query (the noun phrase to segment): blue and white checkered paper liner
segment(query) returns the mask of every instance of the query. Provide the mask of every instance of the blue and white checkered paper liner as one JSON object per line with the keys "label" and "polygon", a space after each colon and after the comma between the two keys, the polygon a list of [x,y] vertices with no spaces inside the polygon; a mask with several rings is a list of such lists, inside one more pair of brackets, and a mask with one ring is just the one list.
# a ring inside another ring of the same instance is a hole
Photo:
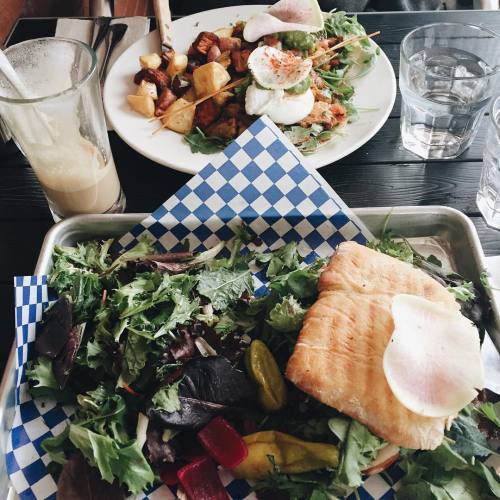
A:
{"label": "blue and white checkered paper liner", "polygon": [[[153,240],[164,250],[176,249],[187,237],[193,250],[200,250],[232,237],[234,227],[244,221],[259,235],[263,242],[258,251],[274,249],[289,241],[298,241],[301,254],[309,261],[316,256],[329,256],[340,242],[351,239],[365,244],[372,236],[316,171],[307,167],[302,156],[268,118],[262,117],[221,153],[212,164],[208,165],[153,213],[119,240],[120,247],[131,248],[140,236],[146,235]],[[26,362],[31,357],[37,326],[50,299],[46,276],[15,277],[16,311],[16,413],[6,455],[7,468],[11,481],[22,500],[56,498],[56,479],[47,472],[48,456],[40,446],[43,439],[61,433],[72,413],[71,409],[40,398],[32,400],[28,392],[25,374]],[[394,488],[381,476],[369,477],[358,492],[361,499],[393,499]],[[228,471],[220,470],[220,476],[231,499],[236,500],[254,498],[249,483],[232,478]],[[175,499],[175,490],[162,486],[136,498],[155,499]],[[403,473],[397,466],[388,471],[394,485]],[[264,275],[256,275],[256,284],[261,291],[265,284]]]}

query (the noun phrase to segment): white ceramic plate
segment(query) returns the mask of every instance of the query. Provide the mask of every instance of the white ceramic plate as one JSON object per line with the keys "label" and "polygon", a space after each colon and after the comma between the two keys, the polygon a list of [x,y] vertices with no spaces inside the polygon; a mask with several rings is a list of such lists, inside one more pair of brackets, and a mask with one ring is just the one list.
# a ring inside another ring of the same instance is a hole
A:
{"label": "white ceramic plate", "polygon": [[[157,32],[152,32],[128,48],[117,60],[108,74],[104,89],[104,105],[109,122],[121,138],[134,149],[151,160],[180,171],[195,174],[209,162],[213,156],[199,153],[193,154],[181,135],[164,129],[153,136],[152,133],[158,126],[158,122],[151,122],[129,108],[125,96],[135,93],[136,87],[133,82],[133,76],[139,69],[139,55],[160,51]],[[362,146],[380,129],[387,119],[393,106],[396,94],[396,80],[392,66],[385,54],[381,52],[373,68],[367,75],[354,81],[355,95],[354,102],[357,107],[371,110],[361,112],[358,122],[347,125],[335,139],[307,157],[310,165],[317,168],[333,163]],[[175,50],[185,54],[200,31],[211,31],[239,20],[246,20],[256,12],[265,8],[265,5],[244,5],[211,10],[185,17],[173,22],[174,31],[173,36]]]}

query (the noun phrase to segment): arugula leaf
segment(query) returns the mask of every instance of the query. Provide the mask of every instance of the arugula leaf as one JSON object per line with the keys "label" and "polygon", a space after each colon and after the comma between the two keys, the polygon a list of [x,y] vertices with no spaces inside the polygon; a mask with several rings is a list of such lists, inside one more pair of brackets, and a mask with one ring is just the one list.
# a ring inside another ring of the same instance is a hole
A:
{"label": "arugula leaf", "polygon": [[298,269],[302,259],[298,251],[296,241],[292,241],[278,249],[271,252],[256,254],[255,257],[257,264],[263,265],[267,264],[266,277],[271,278]]}
{"label": "arugula leaf", "polygon": [[462,284],[455,286],[447,286],[447,290],[453,294],[457,300],[464,302],[472,301],[476,298],[475,288],[472,282],[465,282],[465,280]]}
{"label": "arugula leaf", "polygon": [[[308,473],[296,474],[282,474],[277,471],[270,475],[265,480],[261,480],[254,486],[257,491],[263,490],[280,491],[284,492],[289,500],[335,500],[336,498],[328,488],[329,474],[324,471],[316,471]],[[273,457],[271,455],[267,457],[272,461]]]}
{"label": "arugula leaf", "polygon": [[317,258],[310,264],[304,267],[283,275],[278,276],[272,279],[268,287],[280,296],[292,295],[298,299],[311,299],[317,296],[317,284],[322,270],[328,259]]}
{"label": "arugula leaf", "polygon": [[490,447],[485,436],[480,431],[477,426],[477,422],[470,416],[464,415],[462,412],[453,422],[450,431],[448,431],[447,436],[454,440],[454,444],[451,447],[461,455],[466,458],[471,458],[474,456],[485,457],[490,455],[493,451]]}
{"label": "arugula leaf", "polygon": [[287,333],[296,332],[301,328],[306,310],[302,308],[299,302],[295,299],[293,295],[288,295],[283,297],[282,301],[276,304],[270,312],[269,317],[266,321],[274,330]]}
{"label": "arugula leaf", "polygon": [[391,230],[385,230],[385,227],[380,238],[381,239],[370,241],[367,245],[368,247],[390,256],[391,256],[408,263],[413,264],[414,260],[414,250],[406,240],[398,241],[395,240],[395,236]]}
{"label": "arugula leaf", "polygon": [[476,460],[473,465],[466,460],[453,449],[447,439],[434,451],[416,453],[405,458],[401,466],[408,472],[403,478],[401,488],[398,492],[398,497],[404,500],[415,499],[432,499],[460,500],[467,499],[474,500],[479,498],[484,499],[494,498],[491,493],[497,496],[500,490],[500,484],[495,473],[481,462]]}
{"label": "arugula leaf", "polygon": [[212,154],[224,150],[233,140],[215,136],[207,136],[198,126],[195,129],[184,136],[184,138],[189,144],[192,153]]}
{"label": "arugula leaf", "polygon": [[119,395],[114,392],[111,385],[107,386],[101,383],[93,390],[77,396],[77,401],[79,405],[73,423],[87,427],[100,434],[108,435],[121,444],[127,442],[129,439],[126,429],[127,408],[124,399]]}
{"label": "arugula leaf", "polygon": [[90,339],[87,343],[85,347],[86,352],[85,357],[85,362],[89,368],[96,370],[102,368],[108,368],[109,360],[108,355],[101,344],[95,339]]}
{"label": "arugula leaf", "polygon": [[214,326],[215,332],[224,338],[229,334],[236,331],[241,331],[245,333],[251,332],[257,326],[257,319],[254,317],[247,314],[240,314],[229,310],[222,315]]}
{"label": "arugula leaf", "polygon": [[52,370],[52,360],[44,356],[39,356],[37,360],[31,365],[31,368],[26,368],[26,375],[28,379],[33,382],[33,387],[38,389],[42,387],[52,389],[59,389],[59,388]]}
{"label": "arugula leaf", "polygon": [[89,430],[79,425],[73,424],[69,424],[69,438],[73,445],[82,452],[91,465],[99,468],[102,478],[111,484],[114,479],[112,467],[112,462],[118,460],[117,446],[113,439],[108,436],[103,436]]}
{"label": "arugula leaf", "polygon": [[253,282],[250,270],[237,270],[233,271],[228,269],[223,268],[218,270],[212,271],[204,270],[198,276],[198,282],[197,289],[200,294],[210,299],[215,310],[224,311],[238,300],[244,292],[253,292]]}
{"label": "arugula leaf", "polygon": [[141,494],[155,480],[155,476],[151,468],[138,445],[135,439],[127,446],[118,449],[118,461],[113,466],[114,473],[121,483],[127,485],[129,491],[133,494]]}
{"label": "arugula leaf", "polygon": [[313,124],[309,127],[304,127],[297,125],[293,125],[284,127],[283,130],[288,139],[305,155],[314,153],[322,143],[329,141],[335,132],[332,130],[326,130],[321,124]]}
{"label": "arugula leaf", "polygon": [[69,428],[69,438],[73,445],[82,452],[89,463],[99,469],[102,478],[111,484],[116,476],[121,484],[126,484],[131,494],[139,494],[154,481],[154,474],[138,446],[135,440],[126,446],[120,447],[116,441],[110,437],[96,433],[80,425],[70,423]]}
{"label": "arugula leaf", "polygon": [[69,425],[61,433],[56,436],[49,438],[44,439],[41,444],[41,447],[48,453],[50,458],[52,461],[62,465],[66,463],[67,461],[65,453],[69,448],[68,444],[69,432]]}
{"label": "arugula leaf", "polygon": [[121,267],[129,261],[133,261],[154,253],[154,247],[152,242],[149,238],[145,237],[140,237],[138,243],[132,248],[124,252],[117,257],[106,271],[108,273],[117,269]]}
{"label": "arugula leaf", "polygon": [[181,404],[178,393],[179,389],[179,385],[182,379],[162,388],[155,393],[151,400],[152,403],[156,409],[161,409],[166,411],[170,413],[177,411],[181,409]]}
{"label": "arugula leaf", "polygon": [[73,303],[73,312],[75,319],[75,324],[82,323],[92,318],[99,307],[104,287],[99,275],[109,266],[110,259],[108,253],[111,239],[100,245],[95,242],[90,242],[84,245],[80,244],[76,248],[56,246],[53,254],[54,264],[49,278],[48,285],[54,288],[60,296],[67,295]]}
{"label": "arugula leaf", "polygon": [[174,308],[168,319],[155,334],[155,338],[157,338],[168,333],[179,324],[183,324],[190,320],[193,314],[195,314],[199,309],[199,299],[192,300],[179,293],[173,295],[172,299],[175,304]]}
{"label": "arugula leaf", "polygon": [[126,343],[123,357],[121,379],[124,383],[129,384],[138,378],[143,368],[145,367],[150,349],[150,341],[145,337],[129,332]]}
{"label": "arugula leaf", "polygon": [[479,407],[475,408],[476,411],[496,425],[496,426],[500,428],[500,400],[496,403],[486,402],[487,403],[482,403]]}
{"label": "arugula leaf", "polygon": [[381,448],[385,445],[385,442],[370,432],[367,427],[355,420],[351,420],[347,432],[345,439],[342,443],[340,463],[331,486],[337,493],[345,495],[350,488],[356,488],[363,483],[361,470],[372,462]]}

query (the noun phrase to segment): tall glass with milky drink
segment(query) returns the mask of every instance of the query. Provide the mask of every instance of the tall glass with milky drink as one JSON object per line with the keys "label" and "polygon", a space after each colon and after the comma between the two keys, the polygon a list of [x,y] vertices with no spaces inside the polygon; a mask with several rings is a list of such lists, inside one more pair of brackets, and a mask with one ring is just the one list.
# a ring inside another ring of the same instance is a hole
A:
{"label": "tall glass with milky drink", "polygon": [[29,98],[21,98],[9,81],[0,74],[0,114],[34,170],[47,198],[49,206],[56,221],[76,214],[124,212],[125,201],[111,153],[100,92],[95,53],[86,45],[75,40],[56,38],[44,38],[28,41],[9,47],[5,53],[24,84]]}
{"label": "tall glass with milky drink", "polygon": [[408,34],[401,43],[399,84],[402,96],[401,125],[402,142],[405,148],[424,158],[455,158],[468,148],[476,136],[480,121],[488,104],[498,85],[500,72],[500,36],[484,27],[453,23],[438,23],[417,28]]}

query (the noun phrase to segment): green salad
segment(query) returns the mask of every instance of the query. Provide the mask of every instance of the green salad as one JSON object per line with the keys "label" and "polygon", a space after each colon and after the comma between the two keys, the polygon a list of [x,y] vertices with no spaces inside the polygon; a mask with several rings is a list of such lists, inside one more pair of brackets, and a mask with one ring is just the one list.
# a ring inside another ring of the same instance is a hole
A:
{"label": "green salad", "polygon": [[[247,477],[251,469],[259,498],[326,500],[345,496],[362,484],[378,452],[388,444],[360,423],[319,402],[290,384],[283,375],[306,313],[318,296],[317,283],[327,259],[304,262],[294,241],[272,252],[259,252],[260,239],[242,226],[233,239],[200,253],[192,253],[187,246],[180,252],[158,253],[146,238],[130,250],[115,255],[111,241],[92,241],[72,247],[55,247],[49,285],[57,291],[59,298],[46,312],[27,374],[32,395],[73,405],[76,411],[62,434],[42,442],[51,459],[50,469],[59,474],[59,497],[79,499],[83,482],[91,492],[116,498],[140,494],[154,485],[179,483],[189,498],[224,498],[212,461],[232,467],[237,477]],[[499,437],[500,407],[497,396],[486,391],[456,417],[438,449],[431,451],[399,450],[398,463],[404,472],[397,499],[487,499],[500,497],[500,476],[483,461],[496,453],[488,439]],[[455,292],[464,313],[482,329],[488,306],[481,283],[472,284],[456,274],[447,274],[435,257],[423,258],[405,240],[397,240],[386,230],[381,239],[370,244],[373,248],[423,269]],[[257,271],[269,280],[266,293],[254,295],[253,273]],[[292,466],[276,454],[275,450],[300,454]],[[246,245],[251,242],[256,251],[248,251]]]}

